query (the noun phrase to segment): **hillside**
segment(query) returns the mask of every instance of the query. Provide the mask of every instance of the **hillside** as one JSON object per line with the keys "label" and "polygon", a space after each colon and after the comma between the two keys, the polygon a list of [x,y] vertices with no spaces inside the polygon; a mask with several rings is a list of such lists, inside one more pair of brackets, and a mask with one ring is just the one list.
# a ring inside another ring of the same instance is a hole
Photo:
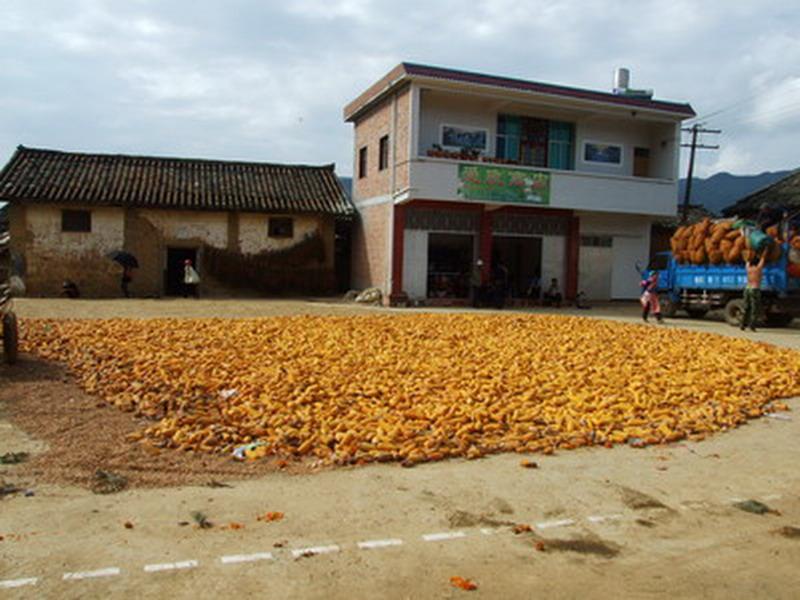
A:
{"label": "hillside", "polygon": [[[723,209],[733,204],[739,199],[788,175],[792,171],[777,171],[775,172],[766,172],[756,175],[735,175],[725,172],[716,174],[706,179],[695,178],[692,187],[691,203],[703,205],[706,209],[715,214],[720,214]],[[681,179],[679,189],[679,205],[683,201],[686,179]]]}

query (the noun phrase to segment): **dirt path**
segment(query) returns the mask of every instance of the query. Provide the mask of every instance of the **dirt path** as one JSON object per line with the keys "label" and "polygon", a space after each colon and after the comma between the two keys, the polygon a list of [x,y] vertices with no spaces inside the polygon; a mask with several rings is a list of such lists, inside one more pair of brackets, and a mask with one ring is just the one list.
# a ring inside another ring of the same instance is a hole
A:
{"label": "dirt path", "polygon": [[[800,400],[792,400],[785,419],[764,418],[703,442],[645,448],[588,449],[543,456],[501,455],[474,461],[450,461],[404,469],[392,464],[310,473],[269,472],[248,479],[230,463],[209,464],[207,472],[187,473],[186,457],[165,457],[161,475],[150,475],[152,485],[164,485],[177,467],[192,485],[127,490],[113,495],[96,495],[81,487],[47,482],[43,439],[73,439],[88,428],[103,427],[106,442],[86,448],[85,456],[61,467],[80,485],[99,459],[120,470],[138,465],[139,458],[114,443],[130,424],[130,415],[87,406],[56,368],[31,362],[23,365],[12,381],[0,372],[0,394],[7,395],[0,425],[0,453],[24,450],[35,454],[30,464],[0,466],[0,477],[36,492],[31,498],[19,493],[0,499],[0,585],[21,584],[0,592],[11,597],[57,596],[68,598],[170,596],[179,598],[244,595],[297,598],[456,598],[465,593],[449,586],[454,574],[475,580],[480,587],[469,598],[528,598],[623,597],[794,598],[800,581],[800,541],[791,527],[800,528]],[[739,499],[758,499],[781,514],[755,515],[732,506]],[[763,331],[756,338],[798,347],[797,333]],[[52,410],[74,425],[73,431],[44,430]],[[190,525],[192,511],[203,511],[216,526],[203,530]],[[255,519],[267,511],[282,511],[286,517],[270,524]],[[17,414],[9,406],[27,397],[35,409]],[[726,334],[733,332],[713,322],[685,323]],[[513,523],[531,524],[535,533],[515,535],[510,530]],[[211,488],[206,485],[209,474],[231,488]],[[537,461],[538,470],[519,467],[521,457]],[[43,308],[36,303],[20,307],[24,316]],[[8,422],[9,415],[33,434],[35,439]],[[310,547],[318,549],[315,555],[294,557]],[[614,318],[634,318],[623,311]]]}

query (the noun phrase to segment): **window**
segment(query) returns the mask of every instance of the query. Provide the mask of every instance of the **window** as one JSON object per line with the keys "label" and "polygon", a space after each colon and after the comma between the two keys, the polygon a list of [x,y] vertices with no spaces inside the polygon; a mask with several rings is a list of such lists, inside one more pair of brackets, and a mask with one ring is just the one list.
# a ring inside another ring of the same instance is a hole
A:
{"label": "window", "polygon": [[388,166],[389,160],[389,136],[385,135],[379,139],[379,171],[385,170]]}
{"label": "window", "polygon": [[268,236],[272,238],[293,238],[293,219],[290,217],[270,217],[268,221]]}
{"label": "window", "polygon": [[574,129],[573,125],[567,122],[549,121],[548,156],[548,167],[553,169],[574,170],[574,153],[573,149]]}
{"label": "window", "polygon": [[367,147],[365,146],[360,148],[358,158],[358,179],[363,178],[367,176]]}
{"label": "window", "polygon": [[62,232],[91,232],[91,212],[86,210],[62,210]]}
{"label": "window", "polygon": [[496,145],[496,157],[513,161],[519,160],[520,117],[510,115],[500,114],[498,118]]}
{"label": "window", "polygon": [[590,247],[609,247],[609,248],[613,246],[613,236],[587,235],[585,236],[581,236],[581,246]]}
{"label": "window", "polygon": [[541,119],[526,118],[521,118],[520,149],[520,161],[522,164],[540,167],[547,167],[548,143],[548,121]]}
{"label": "window", "polygon": [[502,159],[527,165],[568,170],[574,170],[574,127],[572,123],[503,114],[498,115],[496,143],[496,157]]}

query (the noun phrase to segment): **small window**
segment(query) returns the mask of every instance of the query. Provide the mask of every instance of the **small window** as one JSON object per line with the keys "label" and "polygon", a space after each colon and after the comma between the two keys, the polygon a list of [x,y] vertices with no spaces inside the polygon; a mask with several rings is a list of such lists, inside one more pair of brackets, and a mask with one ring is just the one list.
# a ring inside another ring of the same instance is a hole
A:
{"label": "small window", "polygon": [[62,210],[62,232],[91,232],[91,212],[86,210]]}
{"label": "small window", "polygon": [[367,146],[360,148],[359,152],[358,161],[358,177],[363,178],[367,176]]}
{"label": "small window", "polygon": [[585,247],[613,247],[613,240],[612,236],[596,236],[588,235],[586,236],[581,236],[581,245]]}
{"label": "small window", "polygon": [[268,221],[268,236],[272,238],[293,238],[293,219],[289,217],[270,217]]}
{"label": "small window", "polygon": [[388,166],[389,160],[389,136],[385,135],[379,139],[379,171],[385,170]]}

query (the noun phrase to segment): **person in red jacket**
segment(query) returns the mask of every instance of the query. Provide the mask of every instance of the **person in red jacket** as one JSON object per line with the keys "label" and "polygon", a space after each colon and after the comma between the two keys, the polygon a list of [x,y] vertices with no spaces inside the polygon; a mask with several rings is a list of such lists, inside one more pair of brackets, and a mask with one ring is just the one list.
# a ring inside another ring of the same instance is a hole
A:
{"label": "person in red jacket", "polygon": [[661,315],[659,299],[656,289],[658,284],[658,271],[653,271],[648,278],[641,281],[642,293],[640,300],[643,308],[643,312],[642,316],[644,321],[648,323],[648,318],[651,311],[659,323],[663,323],[663,319]]}

